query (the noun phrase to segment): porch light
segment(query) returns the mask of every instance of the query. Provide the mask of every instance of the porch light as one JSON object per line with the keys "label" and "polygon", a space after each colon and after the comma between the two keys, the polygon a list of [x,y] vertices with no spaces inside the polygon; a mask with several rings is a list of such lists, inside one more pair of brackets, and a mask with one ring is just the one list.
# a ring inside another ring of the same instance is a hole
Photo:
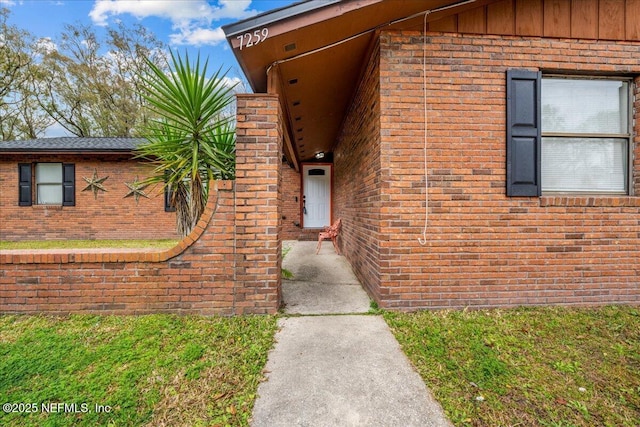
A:
{"label": "porch light", "polygon": [[324,158],[325,154],[324,152],[319,152],[315,154],[315,158],[317,159],[321,159]]}

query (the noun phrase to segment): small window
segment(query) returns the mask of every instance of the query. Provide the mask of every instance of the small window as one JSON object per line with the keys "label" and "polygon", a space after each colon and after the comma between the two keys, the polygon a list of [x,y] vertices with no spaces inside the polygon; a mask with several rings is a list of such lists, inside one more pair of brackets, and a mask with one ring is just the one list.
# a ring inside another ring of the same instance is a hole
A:
{"label": "small window", "polygon": [[541,87],[542,103],[542,143],[541,176],[542,192],[602,193],[613,193],[624,194],[628,192],[629,173],[630,127],[630,84],[629,80],[552,77],[543,77]]}
{"label": "small window", "polygon": [[[75,206],[75,164],[51,163],[35,163],[35,174],[32,176],[33,164],[25,163],[21,163],[18,168],[19,202],[19,206],[30,206],[34,199],[36,204],[45,205],[50,205]],[[36,179],[34,183],[32,177]],[[35,183],[35,192],[33,187]]]}
{"label": "small window", "polygon": [[62,171],[63,173],[62,163],[38,163],[36,166],[36,203],[39,204],[62,205],[63,193],[63,178]]}
{"label": "small window", "polygon": [[324,169],[311,169],[308,171],[308,175],[311,176],[324,176],[326,172]]}

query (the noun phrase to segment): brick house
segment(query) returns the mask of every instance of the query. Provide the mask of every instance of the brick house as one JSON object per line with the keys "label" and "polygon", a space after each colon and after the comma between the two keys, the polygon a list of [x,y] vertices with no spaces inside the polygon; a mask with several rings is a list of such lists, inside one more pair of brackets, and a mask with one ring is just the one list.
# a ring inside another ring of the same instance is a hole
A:
{"label": "brick house", "polygon": [[640,65],[640,0],[373,0],[311,1],[284,7],[222,28],[254,92],[277,95],[282,113],[281,238],[308,238],[337,218],[342,218],[341,248],[370,295],[384,308],[409,309],[440,307],[629,303],[640,303]]}
{"label": "brick house", "polygon": [[133,138],[87,138],[62,137],[19,141],[0,141],[0,239],[12,241],[47,239],[121,239],[176,238],[175,214],[168,204],[164,194],[156,188],[141,188],[138,182],[148,176],[152,168],[142,160],[133,159],[135,149],[144,140]]}

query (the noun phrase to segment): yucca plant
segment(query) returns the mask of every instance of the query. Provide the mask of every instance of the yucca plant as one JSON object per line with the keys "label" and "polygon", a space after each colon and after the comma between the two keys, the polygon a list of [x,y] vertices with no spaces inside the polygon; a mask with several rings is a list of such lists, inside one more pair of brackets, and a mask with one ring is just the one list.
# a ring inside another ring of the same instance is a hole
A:
{"label": "yucca plant", "polygon": [[235,174],[235,121],[231,114],[225,112],[233,100],[233,85],[228,85],[220,68],[212,77],[207,77],[208,60],[201,66],[199,54],[194,65],[190,63],[188,53],[184,59],[171,51],[171,63],[167,73],[147,59],[149,71],[143,78],[144,84],[143,95],[156,118],[149,121],[141,133],[148,141],[139,147],[137,156],[150,160],[155,166],[152,176],[145,179],[145,184],[159,183],[170,190],[171,202],[176,208],[178,233],[184,236],[194,227],[205,208],[208,194],[208,182],[213,179],[233,179]]}

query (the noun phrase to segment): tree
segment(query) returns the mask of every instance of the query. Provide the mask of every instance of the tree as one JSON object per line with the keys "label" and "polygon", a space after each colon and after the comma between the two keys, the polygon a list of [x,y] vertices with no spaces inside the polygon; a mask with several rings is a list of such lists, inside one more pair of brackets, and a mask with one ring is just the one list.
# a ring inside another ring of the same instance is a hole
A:
{"label": "tree", "polygon": [[[146,105],[145,99],[142,95],[143,87],[142,77],[147,69],[147,60],[154,64],[165,64],[167,60],[165,45],[144,27],[137,24],[132,28],[126,27],[123,23],[119,23],[117,29],[108,29],[108,45],[112,47],[109,53],[111,60],[111,66],[119,83],[118,96],[122,99],[126,99],[130,110]],[[136,128],[146,125],[148,118],[148,110],[144,108],[138,108],[137,115]],[[131,117],[126,108],[118,110],[123,116],[120,120],[124,121]]]}
{"label": "tree", "polygon": [[121,24],[118,28],[110,30],[104,42],[99,39],[92,27],[81,25],[67,25],[57,44],[42,44],[38,52],[42,58],[39,64],[40,84],[37,91],[39,104],[44,111],[71,134],[78,136],[116,136],[125,137],[134,136],[147,119],[143,100],[139,95],[141,91],[140,76],[148,58],[153,63],[159,63],[163,55],[163,45],[141,25],[129,28]]}
{"label": "tree", "polygon": [[165,45],[140,24],[130,27],[120,23],[118,27],[109,29],[105,37],[100,38],[93,27],[82,25],[67,25],[56,41],[46,38],[36,39],[29,32],[8,24],[10,13],[8,8],[0,8],[0,137],[5,140],[41,137],[52,123],[57,123],[71,134],[78,136],[136,136],[139,128],[147,122],[149,111],[145,107],[140,77],[149,60],[156,64],[166,62]]}
{"label": "tree", "polygon": [[9,9],[0,7],[0,136],[2,140],[35,138],[41,136],[52,121],[39,107],[35,93],[37,78],[34,66],[35,61],[34,52],[34,46],[35,42],[31,34],[8,24]]}
{"label": "tree", "polygon": [[190,64],[188,54],[183,59],[171,51],[171,64],[167,73],[151,61],[146,61],[150,71],[143,76],[144,85],[142,93],[151,110],[158,118],[150,120],[142,135],[149,141],[139,149],[139,156],[151,160],[156,166],[152,176],[146,179],[145,183],[162,183],[172,194],[172,203],[176,207],[178,232],[183,236],[188,234],[196,224],[204,209],[208,194],[208,183],[213,179],[233,179],[235,172],[235,139],[234,116],[224,112],[233,101],[233,85],[229,85],[220,68],[211,78],[207,77],[208,60],[201,66],[199,54],[195,64]]}

